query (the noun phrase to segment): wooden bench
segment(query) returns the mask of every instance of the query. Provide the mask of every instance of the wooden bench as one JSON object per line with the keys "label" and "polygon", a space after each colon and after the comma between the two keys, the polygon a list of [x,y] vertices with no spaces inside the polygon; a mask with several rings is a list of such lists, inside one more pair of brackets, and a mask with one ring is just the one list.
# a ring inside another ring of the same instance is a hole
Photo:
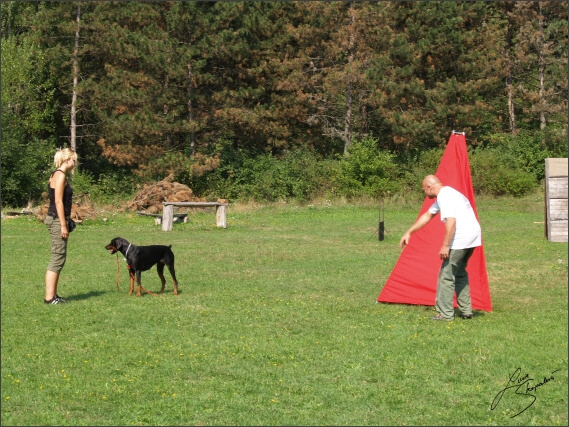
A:
{"label": "wooden bench", "polygon": [[162,227],[162,231],[171,231],[174,217],[174,207],[216,207],[216,226],[222,228],[226,228],[226,208],[229,203],[209,202],[163,202]]}
{"label": "wooden bench", "polygon": [[[155,214],[138,211],[137,214],[143,216],[150,216],[155,218],[155,224],[157,225],[161,225],[163,215],[161,214]],[[184,213],[173,214],[173,222],[181,222],[186,223],[188,220],[188,215]]]}

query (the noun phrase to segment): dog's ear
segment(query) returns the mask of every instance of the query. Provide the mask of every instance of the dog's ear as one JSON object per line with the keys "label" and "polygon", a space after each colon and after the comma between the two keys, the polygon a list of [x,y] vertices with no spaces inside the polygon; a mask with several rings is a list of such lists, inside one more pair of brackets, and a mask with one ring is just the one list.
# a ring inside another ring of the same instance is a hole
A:
{"label": "dog's ear", "polygon": [[122,241],[121,239],[117,237],[118,238],[113,239],[112,244],[117,250],[121,250],[120,249],[123,245],[122,246]]}

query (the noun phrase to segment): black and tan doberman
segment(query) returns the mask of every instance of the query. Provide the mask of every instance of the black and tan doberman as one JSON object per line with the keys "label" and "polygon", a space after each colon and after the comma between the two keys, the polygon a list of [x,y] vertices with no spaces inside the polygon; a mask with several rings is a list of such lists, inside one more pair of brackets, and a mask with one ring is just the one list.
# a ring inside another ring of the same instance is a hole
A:
{"label": "black and tan doberman", "polygon": [[162,284],[160,293],[163,293],[166,281],[163,273],[165,264],[168,267],[174,283],[174,295],[178,295],[178,283],[175,275],[174,262],[174,254],[171,249],[171,246],[159,245],[137,246],[120,237],[116,237],[105,247],[112,255],[119,251],[123,254],[126,260],[130,276],[130,288],[129,295],[131,295],[134,289],[134,283],[136,280],[138,286],[136,296],[141,296],[141,272],[148,270],[155,265],[157,266],[157,272]]}

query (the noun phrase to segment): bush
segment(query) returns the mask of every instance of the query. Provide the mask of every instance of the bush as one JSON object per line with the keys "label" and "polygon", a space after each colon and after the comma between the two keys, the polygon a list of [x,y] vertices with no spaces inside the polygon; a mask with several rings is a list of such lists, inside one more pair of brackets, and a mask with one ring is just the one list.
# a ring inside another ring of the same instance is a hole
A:
{"label": "bush", "polygon": [[545,172],[545,159],[547,156],[547,150],[545,146],[539,142],[539,138],[527,132],[522,131],[517,135],[506,134],[494,135],[490,137],[490,144],[487,146],[492,149],[494,154],[498,156],[506,156],[510,167],[518,168],[533,175],[537,181],[544,178]]}
{"label": "bush", "polygon": [[80,185],[75,184],[78,178],[74,178],[74,190],[80,190],[84,194],[90,194],[91,200],[102,203],[107,203],[123,201],[130,196],[136,191],[137,187],[138,178],[125,169],[120,169],[116,170],[108,171],[100,174],[98,179],[96,180],[86,173],[80,174]]}
{"label": "bush", "polygon": [[540,181],[544,179],[545,175],[545,159],[552,157],[567,157],[567,139],[563,140],[560,135],[552,131],[537,132],[533,133],[526,131],[520,131],[518,135],[503,134],[491,135],[488,147],[496,150],[496,153],[509,157],[510,166],[524,171],[534,176],[535,180]]}
{"label": "bush", "polygon": [[393,153],[379,149],[377,140],[372,135],[360,140],[354,141],[348,150],[348,155],[340,160],[337,174],[333,177],[333,181],[337,186],[338,193],[348,197],[355,197],[363,195],[374,197],[381,197],[398,192],[400,188],[400,181],[401,169],[396,162],[396,157]]}
{"label": "bush", "polygon": [[264,154],[254,158],[234,159],[235,163],[231,165],[222,162],[222,166],[217,177],[212,179],[216,181],[217,189],[224,185],[224,197],[234,198],[273,201],[292,199],[300,201],[305,201],[313,197],[323,186],[326,181],[325,164],[319,161],[314,153],[305,149],[286,152],[281,158],[268,154]]}
{"label": "bush", "polygon": [[50,172],[55,169],[53,165],[54,143],[33,138],[29,139],[4,138],[2,142],[1,173],[2,191],[1,197],[3,205],[22,206],[40,199],[42,193],[47,191],[47,184]]}
{"label": "bush", "polygon": [[93,179],[92,175],[88,172],[78,170],[72,175],[70,175],[70,179],[74,192],[74,196],[81,195],[87,195],[92,192],[93,184]]}
{"label": "bush", "polygon": [[401,192],[405,194],[415,196],[420,199],[425,197],[421,185],[424,178],[428,175],[435,174],[444,153],[443,149],[436,148],[420,152],[417,156],[412,157],[407,160],[407,168],[405,171],[401,180]]}
{"label": "bush", "polygon": [[498,149],[491,149],[483,149],[473,150],[470,155],[470,162],[472,178],[474,190],[478,193],[487,194],[495,196],[508,195],[516,197],[520,197],[530,192],[538,185],[534,175],[523,170],[519,165],[515,156],[510,153],[505,153]]}

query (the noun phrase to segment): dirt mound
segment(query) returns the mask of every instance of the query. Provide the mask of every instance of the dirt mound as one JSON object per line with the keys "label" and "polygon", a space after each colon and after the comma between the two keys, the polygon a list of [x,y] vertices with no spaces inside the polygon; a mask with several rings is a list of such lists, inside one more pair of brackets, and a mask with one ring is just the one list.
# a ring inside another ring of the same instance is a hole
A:
{"label": "dirt mound", "polygon": [[163,209],[162,203],[166,201],[171,202],[205,201],[205,199],[196,198],[191,189],[187,186],[176,182],[172,182],[174,176],[170,175],[161,181],[149,185],[145,185],[141,191],[137,193],[134,199],[125,208],[129,210],[144,211],[147,213],[161,213]]}

